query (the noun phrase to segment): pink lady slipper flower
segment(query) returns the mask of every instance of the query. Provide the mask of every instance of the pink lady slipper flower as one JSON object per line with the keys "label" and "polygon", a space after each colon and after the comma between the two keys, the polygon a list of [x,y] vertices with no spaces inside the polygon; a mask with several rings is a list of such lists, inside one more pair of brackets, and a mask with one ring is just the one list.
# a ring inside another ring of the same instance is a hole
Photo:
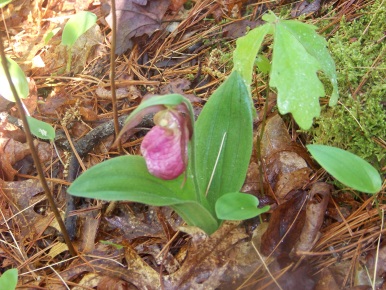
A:
{"label": "pink lady slipper flower", "polygon": [[[118,137],[124,132],[136,126],[146,114],[157,112],[154,116],[154,120],[155,126],[147,133],[142,142],[141,147],[141,152],[146,162],[149,173],[159,178],[166,180],[174,179],[181,175],[186,169],[188,158],[188,145],[193,133],[193,119],[191,106],[188,100],[179,95],[169,95],[167,96],[155,96],[144,100],[138,108],[131,115]],[[179,102],[175,105],[170,105],[170,98],[178,98]]]}
{"label": "pink lady slipper flower", "polygon": [[167,180],[176,178],[185,171],[187,163],[187,148],[190,136],[185,117],[182,113],[172,109],[167,109],[157,113],[154,117],[154,122],[156,125],[147,134],[141,144],[141,151],[146,162],[149,172],[156,177]]}

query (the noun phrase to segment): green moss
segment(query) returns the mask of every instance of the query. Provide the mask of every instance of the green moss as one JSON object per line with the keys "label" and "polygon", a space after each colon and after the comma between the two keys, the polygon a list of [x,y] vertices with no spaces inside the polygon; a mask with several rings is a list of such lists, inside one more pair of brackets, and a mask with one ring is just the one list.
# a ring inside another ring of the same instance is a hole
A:
{"label": "green moss", "polygon": [[[377,0],[372,5],[368,6],[358,14],[363,16],[349,23],[343,19],[340,24],[340,28],[329,41],[329,48],[336,63],[340,93],[340,103],[335,107],[327,107],[322,110],[321,117],[316,120],[314,128],[310,131],[314,143],[326,144],[339,147],[350,151],[369,161],[378,169],[385,167],[385,150],[377,141],[386,139],[386,116],[384,106],[386,91],[385,81],[386,77],[385,57],[386,43],[383,39],[386,28],[386,7]],[[353,98],[353,94],[361,83],[367,73],[367,80]],[[378,61],[374,68],[370,67],[378,57]]]}

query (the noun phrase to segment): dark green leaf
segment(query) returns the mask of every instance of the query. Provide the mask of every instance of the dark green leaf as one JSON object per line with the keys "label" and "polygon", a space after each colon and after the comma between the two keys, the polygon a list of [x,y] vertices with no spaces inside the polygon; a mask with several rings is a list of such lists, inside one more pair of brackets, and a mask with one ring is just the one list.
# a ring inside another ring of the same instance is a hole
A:
{"label": "dark green leaf", "polygon": [[73,46],[77,39],[95,24],[98,17],[93,13],[86,11],[81,11],[70,18],[66,24],[63,31],[62,36],[62,44],[64,45]]}
{"label": "dark green leaf", "polygon": [[216,213],[218,218],[224,220],[242,220],[252,218],[265,212],[269,210],[270,206],[266,206],[262,208],[258,208],[259,200],[254,196],[250,194],[243,193],[237,192],[231,192],[233,193],[228,193],[220,197],[217,201],[215,207]]}
{"label": "dark green leaf", "polygon": [[37,137],[46,140],[54,140],[55,138],[55,131],[53,127],[49,124],[42,121],[36,119],[30,116],[27,116],[27,120],[32,134]]}
{"label": "dark green leaf", "polygon": [[382,181],[380,176],[376,169],[363,159],[352,153],[338,148],[322,145],[307,145],[307,148],[316,161],[329,173],[340,182],[356,190],[368,193],[376,193],[380,191],[382,186]]}
{"label": "dark green leaf", "polygon": [[[23,71],[17,63],[7,56],[6,58],[8,62],[8,67],[12,81],[16,89],[19,98],[24,99],[28,97],[29,91],[29,87],[27,79]],[[3,68],[2,62],[0,62],[0,95],[6,99],[10,101],[15,102],[14,96],[12,92]]]}
{"label": "dark green leaf", "polygon": [[[228,192],[234,192],[239,191],[244,182],[252,150],[252,140],[253,136],[252,127],[253,122],[252,117],[251,102],[248,91],[243,80],[237,71],[233,71],[226,81],[217,89],[206,104],[201,113],[195,126],[196,158],[196,175],[200,193],[205,195],[206,191],[209,203],[214,208],[217,199],[222,195]],[[217,166],[215,166],[217,158],[218,158]],[[211,177],[214,171],[212,181]],[[210,183],[209,191],[207,190]]]}

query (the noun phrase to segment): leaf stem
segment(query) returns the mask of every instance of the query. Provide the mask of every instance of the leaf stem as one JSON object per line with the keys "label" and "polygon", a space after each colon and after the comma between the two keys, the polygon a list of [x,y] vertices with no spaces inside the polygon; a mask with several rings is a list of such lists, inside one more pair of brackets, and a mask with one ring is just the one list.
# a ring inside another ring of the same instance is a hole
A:
{"label": "leaf stem", "polygon": [[33,140],[27,120],[23,107],[23,105],[19,97],[15,87],[12,81],[10,73],[8,67],[8,63],[5,55],[3,42],[1,37],[0,42],[0,50],[1,60],[4,70],[6,76],[10,87],[15,99],[25,131],[27,140],[34,162],[40,181],[50,205],[51,209],[53,212],[56,218],[70,253],[72,256],[76,256],[77,253],[71,242],[63,221],[57,208],[54,200],[49,188],[46,180],[44,174],[36,149],[33,143]]}

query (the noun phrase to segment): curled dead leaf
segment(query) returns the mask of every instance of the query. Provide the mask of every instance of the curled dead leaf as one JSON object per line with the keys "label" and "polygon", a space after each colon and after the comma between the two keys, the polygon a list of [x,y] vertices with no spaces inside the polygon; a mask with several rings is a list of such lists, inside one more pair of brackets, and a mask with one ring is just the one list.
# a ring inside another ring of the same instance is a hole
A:
{"label": "curled dead leaf", "polygon": [[18,142],[12,139],[6,138],[0,138],[0,167],[2,176],[1,176],[4,180],[9,181],[13,180],[17,172],[12,166],[14,164],[18,161],[24,158],[25,156],[30,154],[30,150],[27,144]]}
{"label": "curled dead leaf", "polygon": [[318,182],[313,185],[309,193],[310,199],[306,207],[306,220],[298,241],[295,246],[294,250],[298,255],[302,251],[309,251],[317,240],[319,236],[319,231],[323,223],[326,210],[328,203],[329,197],[331,190],[331,185],[326,183]]}
{"label": "curled dead leaf", "polygon": [[[170,0],[118,0],[116,4],[117,30],[116,47],[115,53],[119,55],[123,53],[133,45],[132,40],[133,37],[138,37],[147,34],[148,36],[152,35],[155,31],[161,27],[161,21],[170,4]],[[112,26],[112,18],[111,13],[105,18],[111,28]]]}

